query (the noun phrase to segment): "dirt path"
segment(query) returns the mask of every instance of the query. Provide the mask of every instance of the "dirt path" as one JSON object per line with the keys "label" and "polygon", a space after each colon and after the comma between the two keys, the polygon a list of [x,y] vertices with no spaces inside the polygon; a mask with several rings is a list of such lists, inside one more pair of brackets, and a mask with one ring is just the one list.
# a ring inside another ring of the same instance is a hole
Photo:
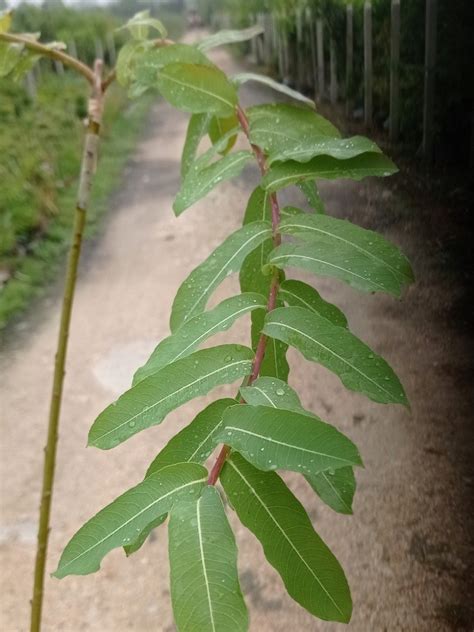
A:
{"label": "dirt path", "polygon": [[[322,192],[330,212],[381,230],[411,255],[419,281],[399,303],[387,297],[358,294],[339,282],[317,282],[323,295],[346,310],[352,330],[390,361],[404,382],[412,404],[411,414],[399,407],[382,407],[345,390],[334,375],[291,354],[291,383],[298,385],[304,404],[351,436],[360,448],[366,468],[357,472],[358,490],[353,518],[336,515],[319,503],[304,482],[295,476],[287,477],[294,490],[303,499],[318,531],[333,549],[347,571],[356,607],[349,629],[355,632],[469,630],[469,561],[467,493],[473,486],[472,472],[468,472],[470,443],[467,369],[469,357],[464,338],[451,326],[447,305],[456,298],[456,288],[442,282],[423,243],[416,218],[390,192],[377,183],[324,185]],[[222,185],[178,220],[171,213],[171,203],[178,186],[179,159],[187,117],[160,103],[154,107],[146,133],[128,169],[102,237],[87,248],[81,266],[73,323],[62,422],[48,570],[53,571],[61,550],[74,531],[103,505],[140,480],[148,463],[180,425],[186,425],[209,398],[203,398],[177,410],[159,427],[152,428],[109,452],[85,448],[88,428],[98,413],[129,385],[132,372],[167,332],[171,301],[180,282],[228,234],[239,226],[245,201],[257,178],[252,168],[234,183]],[[42,451],[60,303],[56,292],[17,328],[0,359],[2,416],[1,527],[1,631],[27,631]],[[44,632],[124,632],[130,630],[172,632],[173,626],[168,592],[166,530],[162,529],[129,561],[118,549],[105,558],[100,574],[56,580],[47,578]],[[250,610],[252,632],[342,630],[346,627],[316,622],[286,596],[280,579],[266,563],[257,541],[233,520],[240,545],[240,571]],[[241,322],[218,340],[246,341],[246,323]],[[243,97],[248,102],[273,98],[264,91],[249,88]],[[237,290],[237,279],[228,279],[216,295],[215,301]],[[223,52],[218,61],[228,66],[234,63]],[[232,394],[231,387],[219,391]]]}

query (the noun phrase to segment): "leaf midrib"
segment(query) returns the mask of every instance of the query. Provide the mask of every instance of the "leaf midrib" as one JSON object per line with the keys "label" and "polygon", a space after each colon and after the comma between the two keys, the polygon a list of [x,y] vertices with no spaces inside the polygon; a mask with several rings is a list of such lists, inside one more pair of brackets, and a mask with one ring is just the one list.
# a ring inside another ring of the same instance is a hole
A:
{"label": "leaf midrib", "polygon": [[236,465],[230,460],[226,462],[234,469],[254,495],[263,508],[268,514],[274,523],[295,552],[300,560],[308,570],[343,617],[345,616],[344,613],[337,604],[334,599],[300,553],[279,523],[275,518],[270,510],[263,501],[262,499],[247,479],[244,474],[240,472]]}
{"label": "leaf midrib", "polygon": [[171,495],[193,485],[197,485],[206,481],[206,478],[201,478],[190,482],[173,489],[152,502],[106,536],[97,542],[92,546],[90,548],[83,551],[77,556],[58,569],[62,571],[83,556],[88,553],[114,535],[119,531],[156,504]]}
{"label": "leaf midrib", "polygon": [[302,447],[298,445],[290,444],[258,433],[234,426],[225,425],[225,430],[232,430],[261,439],[271,444],[277,444],[292,449],[298,450],[322,457],[324,457],[343,462],[347,466],[355,464],[343,458]]}
{"label": "leaf midrib", "polygon": [[198,537],[200,552],[202,566],[208,602],[211,624],[212,628],[212,632],[215,632],[215,628],[214,615],[212,605],[209,582],[208,578],[203,545],[202,536],[201,524],[200,505],[202,497],[197,500],[196,507],[197,523]]}
{"label": "leaf midrib", "polygon": [[212,97],[224,103],[232,109],[234,108],[234,104],[215,93],[211,92],[193,84],[182,81],[170,76],[162,71],[161,70],[161,74],[168,80],[182,86],[186,87],[202,93]]}
{"label": "leaf midrib", "polygon": [[[315,178],[323,178],[334,173],[334,169],[317,169],[311,170],[307,170],[284,176],[274,179],[270,179],[265,189],[266,190],[274,189],[275,185],[280,188],[280,184],[289,181]],[[349,169],[352,172],[358,172],[358,176],[364,174],[365,176],[378,175],[381,171],[380,167],[367,167],[361,168],[353,167]],[[339,175],[338,178],[344,178],[344,175]],[[386,171],[387,171],[391,168],[387,166]]]}
{"label": "leaf midrib", "polygon": [[238,255],[251,241],[256,239],[263,234],[267,233],[271,234],[271,228],[265,228],[265,229],[253,235],[247,239],[245,243],[240,246],[221,268],[203,291],[189,310],[183,321],[188,320],[190,316],[200,302],[206,295],[220,275],[230,266],[233,261]]}
{"label": "leaf midrib", "polygon": [[352,513],[352,509],[350,505],[348,505],[341,495],[338,490],[332,483],[328,477],[325,471],[321,471],[320,474],[326,481],[336,496],[344,507]]}
{"label": "leaf midrib", "polygon": [[386,290],[385,286],[367,277],[360,275],[349,269],[337,265],[330,262],[306,255],[302,255],[292,253],[285,255],[278,255],[271,258],[270,262],[275,263],[280,260],[288,259],[292,258],[297,259],[301,259],[313,261],[338,269],[373,285],[379,288],[385,292]]}
{"label": "leaf midrib", "polygon": [[171,397],[175,396],[182,391],[192,387],[193,385],[218,373],[239,365],[247,363],[251,363],[251,360],[244,359],[246,360],[240,360],[236,362],[230,363],[211,372],[204,375],[167,395],[152,405],[145,408],[131,417],[125,420],[124,422],[93,440],[95,444],[110,434],[118,431],[123,426],[128,424],[136,418],[148,412]]}
{"label": "leaf midrib", "polygon": [[237,317],[241,314],[254,309],[258,309],[258,304],[251,304],[239,310],[234,311],[233,313],[220,320],[220,321],[212,326],[199,336],[169,362],[173,362],[180,358],[190,347],[194,346],[209,335],[215,329],[225,325],[227,321]]}
{"label": "leaf midrib", "polygon": [[391,401],[393,400],[393,396],[390,392],[385,389],[374,380],[361,371],[356,367],[349,362],[344,358],[335,352],[331,349],[327,347],[317,340],[313,338],[304,332],[298,329],[284,323],[271,321],[267,324],[280,326],[293,331],[307,338],[324,349],[361,375],[363,377],[374,384],[378,388],[390,396]]}
{"label": "leaf midrib", "polygon": [[[213,187],[217,178],[220,178],[229,170],[245,160],[249,160],[251,156],[250,152],[245,152],[239,155],[235,154],[231,156],[223,158],[216,163],[203,168],[201,172],[201,176],[207,170],[211,170],[214,166],[220,164],[223,160],[228,163],[219,171],[217,169],[208,182],[201,178],[202,186],[195,191],[194,196],[198,196],[198,200],[208,187]],[[233,160],[226,160],[226,158],[233,158]],[[217,183],[221,181],[218,179]]]}
{"label": "leaf midrib", "polygon": [[321,233],[347,244],[351,247],[358,250],[365,255],[377,261],[388,268],[393,272],[395,277],[401,276],[405,277],[405,274],[390,264],[390,263],[371,252],[363,248],[357,244],[346,239],[336,234],[317,227],[300,224],[291,224],[285,223],[285,225],[280,227],[283,233],[285,228],[292,228],[299,232],[303,232],[307,230]]}

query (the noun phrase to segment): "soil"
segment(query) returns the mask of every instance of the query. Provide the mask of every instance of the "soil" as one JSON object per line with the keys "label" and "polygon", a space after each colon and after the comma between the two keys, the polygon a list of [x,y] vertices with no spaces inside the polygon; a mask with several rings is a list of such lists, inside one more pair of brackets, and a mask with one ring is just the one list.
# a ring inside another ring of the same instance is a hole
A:
{"label": "soil", "polygon": [[[433,209],[423,200],[409,201],[385,182],[369,181],[323,183],[320,190],[330,213],[378,230],[401,247],[413,262],[417,280],[400,302],[386,296],[357,293],[340,282],[317,279],[317,286],[326,299],[339,305],[348,315],[351,329],[391,363],[406,387],[412,409],[378,405],[345,390],[336,376],[290,351],[290,383],[298,389],[304,405],[348,434],[358,444],[366,467],[357,471],[358,488],[353,516],[340,516],[321,504],[299,476],[284,476],[306,506],[316,528],[344,566],[353,592],[354,614],[348,628],[355,632],[432,632],[473,630],[473,552],[472,493],[474,488],[471,359],[463,284],[467,278],[451,267],[437,238],[436,222],[443,223],[443,208]],[[168,331],[168,316],[178,284],[241,222],[245,201],[258,179],[254,168],[248,168],[240,178],[220,186],[178,219],[173,216],[171,205],[179,184],[179,159],[188,116],[158,101],[151,112],[145,133],[123,177],[123,185],[111,201],[111,209],[101,237],[86,245],[81,264],[71,332],[53,508],[48,573],[54,570],[62,548],[81,524],[115,497],[141,480],[148,464],[168,439],[214,397],[235,393],[235,386],[222,388],[173,412],[161,426],[149,429],[109,452],[85,448],[87,431],[95,416],[129,386],[133,372]],[[1,573],[1,631],[27,631],[44,437],[59,316],[61,281],[21,322],[12,327],[0,358],[2,415],[1,516],[0,537]],[[132,559],[117,549],[105,558],[100,574],[58,580],[46,577],[44,632],[124,632],[129,630],[171,632],[174,628],[169,598],[166,527],[160,527]],[[238,540],[241,579],[251,614],[252,632],[342,630],[348,627],[316,621],[286,595],[281,579],[265,561],[259,542],[231,516]],[[243,321],[211,342],[248,341],[248,323]],[[275,98],[265,89],[250,84],[241,94],[245,105]],[[237,278],[228,278],[215,295],[213,303],[238,291]],[[226,53],[218,52],[215,59],[228,70],[242,67]],[[295,191],[281,196],[284,203],[303,203]]]}

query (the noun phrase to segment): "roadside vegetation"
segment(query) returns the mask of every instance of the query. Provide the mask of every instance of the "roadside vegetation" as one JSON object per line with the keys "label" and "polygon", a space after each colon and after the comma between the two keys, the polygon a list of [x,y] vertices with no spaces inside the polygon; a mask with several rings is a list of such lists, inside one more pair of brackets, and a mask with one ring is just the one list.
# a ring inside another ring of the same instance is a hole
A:
{"label": "roadside vegetation", "polygon": [[[33,297],[38,295],[55,276],[67,246],[72,224],[75,192],[80,165],[82,140],[87,109],[87,88],[83,80],[66,70],[59,69],[45,59],[36,68],[30,79],[34,85],[4,77],[0,81],[0,150],[2,157],[0,168],[0,329],[4,329],[13,317],[26,308]],[[121,31],[115,31],[121,20],[109,12],[98,10],[79,11],[59,5],[40,8],[23,4],[14,15],[15,30],[22,32],[40,32],[47,38],[75,46],[81,59],[90,64],[97,52],[97,42],[103,43],[105,63],[110,65],[112,52],[117,53],[125,39]],[[152,93],[131,102],[123,89],[116,85],[109,91],[104,122],[103,142],[99,167],[100,175],[94,188],[87,230],[88,237],[95,232],[106,210],[109,196],[118,183],[121,172],[134,146],[155,95]],[[183,27],[182,18],[174,13],[170,22],[174,37],[179,37]]]}

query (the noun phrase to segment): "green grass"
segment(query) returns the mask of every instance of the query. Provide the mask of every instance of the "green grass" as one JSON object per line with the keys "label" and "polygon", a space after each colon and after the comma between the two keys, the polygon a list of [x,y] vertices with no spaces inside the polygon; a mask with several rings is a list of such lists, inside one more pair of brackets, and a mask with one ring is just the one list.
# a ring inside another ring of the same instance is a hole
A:
{"label": "green grass", "polygon": [[[48,284],[56,277],[59,267],[63,265],[70,241],[81,152],[81,130],[77,131],[77,124],[70,120],[69,127],[63,123],[62,135],[69,136],[68,141],[57,146],[45,144],[47,152],[57,152],[59,165],[57,170],[76,174],[48,193],[49,206],[53,205],[55,210],[43,222],[40,234],[33,238],[26,228],[24,235],[15,234],[16,243],[21,237],[28,241],[27,254],[8,258],[8,253],[3,253],[3,265],[8,264],[13,274],[0,292],[0,330],[4,329],[12,320],[27,308],[33,298],[43,293]],[[135,145],[150,106],[155,97],[146,96],[136,101],[126,102],[124,94],[118,87],[114,87],[107,101],[103,138],[100,151],[100,158],[88,215],[86,238],[95,233],[106,211],[110,195],[119,184],[122,171]],[[19,208],[18,196],[24,189],[33,188],[36,193],[40,187],[23,177],[20,171],[15,191],[17,195],[15,199]],[[21,200],[23,206],[20,217],[25,217],[25,200]],[[36,131],[33,127],[28,135],[32,138]],[[10,203],[6,209],[16,208]],[[15,229],[19,225],[17,215]],[[24,129],[25,140],[28,132]],[[44,194],[44,182],[41,189]],[[4,218],[6,213],[2,210]]]}

